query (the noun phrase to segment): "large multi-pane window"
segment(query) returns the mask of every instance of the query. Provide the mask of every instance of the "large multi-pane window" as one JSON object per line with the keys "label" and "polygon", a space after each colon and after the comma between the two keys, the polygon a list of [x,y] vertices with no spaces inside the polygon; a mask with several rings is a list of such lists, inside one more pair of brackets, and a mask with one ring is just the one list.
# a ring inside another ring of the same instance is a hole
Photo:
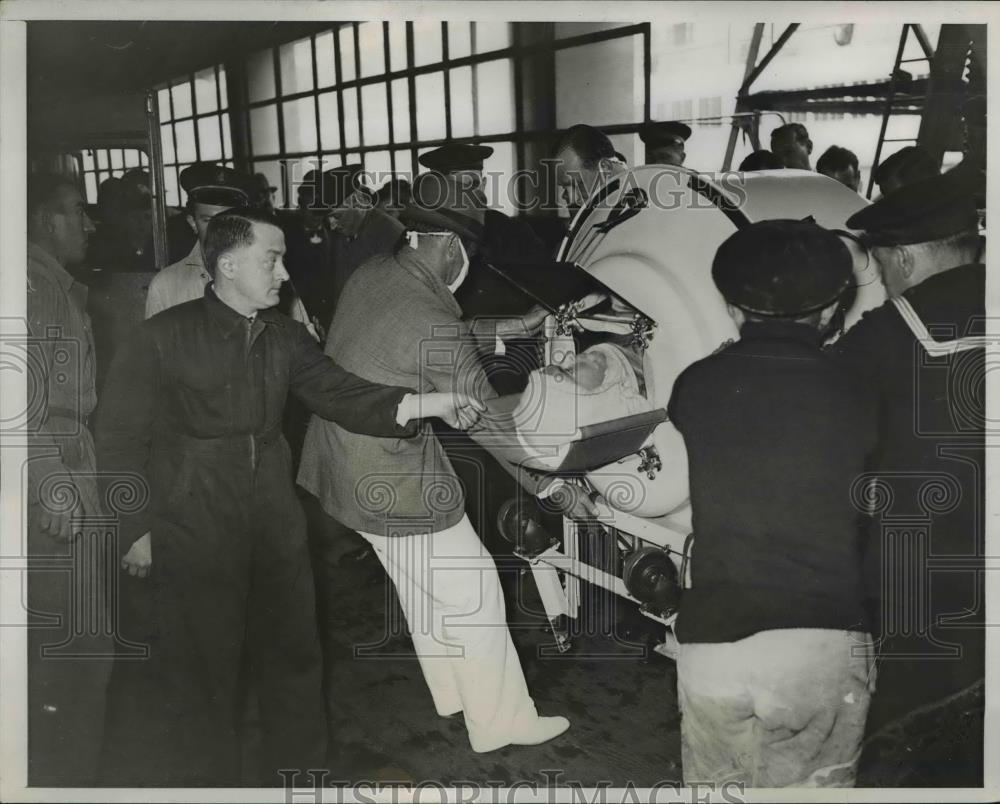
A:
{"label": "large multi-pane window", "polygon": [[[252,54],[245,63],[247,105],[232,113],[244,115],[252,171],[264,173],[278,189],[277,205],[295,205],[294,187],[307,171],[321,162],[323,169],[361,162],[373,187],[381,186],[391,173],[412,177],[419,155],[446,142],[482,142],[496,150],[485,166],[488,172],[508,177],[515,171],[515,93],[510,23],[416,22],[348,22],[328,31]],[[497,192],[497,206],[510,209],[505,193]]]}
{"label": "large multi-pane window", "polygon": [[80,151],[77,158],[80,169],[79,174],[82,178],[87,203],[94,204],[98,202],[98,193],[101,183],[112,177],[120,177],[129,170],[135,168],[148,169],[149,161],[146,152],[133,148],[97,148]]}
{"label": "large multi-pane window", "polygon": [[179,172],[196,161],[217,162],[232,166],[233,160],[225,69],[217,65],[176,79],[157,92],[164,171],[164,187],[166,203],[172,206],[184,205],[186,197],[179,185]]}

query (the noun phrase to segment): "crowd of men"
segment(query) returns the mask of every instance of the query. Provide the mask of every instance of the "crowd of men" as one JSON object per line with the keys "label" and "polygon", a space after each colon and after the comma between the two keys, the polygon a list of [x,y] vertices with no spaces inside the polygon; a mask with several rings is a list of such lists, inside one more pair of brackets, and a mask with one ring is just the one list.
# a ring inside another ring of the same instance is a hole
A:
{"label": "crowd of men", "polygon": [[[253,688],[262,725],[260,784],[278,784],[280,768],[323,768],[328,760],[319,618],[336,599],[324,556],[333,541],[352,538],[381,561],[398,592],[435,711],[443,718],[462,714],[473,752],[546,742],[570,728],[566,717],[538,715],[505,621],[504,594],[484,540],[497,503],[516,491],[550,497],[565,515],[586,519],[594,510],[584,488],[523,470],[477,443],[476,423],[489,399],[524,387],[546,312],[501,286],[486,262],[543,264],[554,256],[526,222],[489,208],[481,187],[488,146],[448,145],[420,157],[427,171],[374,192],[362,183],[360,164],[309,172],[296,187],[297,210],[274,210],[270,182],[219,165],[197,164],[182,172],[188,251],[152,276],[143,321],[120,345],[102,387],[97,386],[95,344],[77,267],[88,261],[88,239],[99,259],[147,270],[148,183],[135,173],[104,189],[100,238],[72,179],[33,175],[28,196],[28,312],[38,366],[28,487],[29,605],[34,615],[68,613],[79,603],[64,575],[45,571],[46,558],[77,555],[125,482],[135,499],[117,510],[115,633],[92,631],[90,649],[54,661],[46,651],[71,636],[69,623],[30,629],[29,689],[32,784],[231,785],[247,782],[241,766],[240,717],[247,687]],[[954,378],[981,376],[985,270],[968,170],[944,174],[919,148],[900,151],[877,168],[883,197],[847,221],[880,266],[890,300],[828,347],[830,322],[852,280],[852,257],[839,237],[808,221],[765,221],[740,230],[720,247],[711,271],[742,337],[686,371],[675,385],[668,411],[688,450],[696,543],[692,587],[683,593],[676,629],[684,775],[688,781],[740,781],[752,786],[853,785],[864,736],[917,708],[973,686],[983,675],[982,594],[982,410],[967,399],[956,409]],[[889,626],[914,600],[883,583],[898,557],[886,547],[887,515],[864,518],[851,496],[865,473],[890,484],[905,476],[958,478],[960,499],[941,508],[930,542],[933,554],[966,556],[966,570],[933,579],[929,631],[908,636]],[[571,211],[628,166],[602,131],[580,124],[562,133],[555,148],[557,184]],[[810,168],[811,139],[795,122],[774,131],[771,150],[749,156],[741,169]],[[642,129],[649,164],[683,165],[690,127],[666,121]],[[833,145],[816,168],[855,190],[860,180],[856,156]],[[295,481],[324,525],[319,543],[310,538]],[[928,645],[950,661],[925,661]],[[72,487],[68,506],[53,478]],[[58,343],[77,344],[67,363]]]}

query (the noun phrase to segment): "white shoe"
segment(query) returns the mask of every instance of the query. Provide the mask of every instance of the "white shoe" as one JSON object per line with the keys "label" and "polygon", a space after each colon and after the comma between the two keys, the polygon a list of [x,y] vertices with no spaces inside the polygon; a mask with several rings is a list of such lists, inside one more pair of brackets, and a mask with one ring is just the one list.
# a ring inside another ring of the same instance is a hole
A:
{"label": "white shoe", "polygon": [[549,717],[538,717],[530,727],[518,730],[509,742],[513,745],[537,745],[548,741],[564,733],[571,726],[567,718],[560,716],[551,716]]}

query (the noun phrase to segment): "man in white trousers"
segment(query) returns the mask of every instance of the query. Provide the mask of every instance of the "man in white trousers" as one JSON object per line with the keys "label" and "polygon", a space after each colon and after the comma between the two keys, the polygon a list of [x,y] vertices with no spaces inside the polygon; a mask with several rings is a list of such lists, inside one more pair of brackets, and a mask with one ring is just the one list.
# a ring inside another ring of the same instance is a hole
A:
{"label": "man in white trousers", "polygon": [[[394,582],[437,713],[443,717],[463,712],[473,751],[488,752],[509,745],[535,745],[554,738],[570,727],[566,718],[538,716],[507,627],[504,599],[495,566],[465,513],[463,489],[440,442],[429,427],[410,440],[361,436],[314,417],[307,432],[298,482],[318,498],[327,513],[368,539]],[[478,360],[477,347],[453,294],[467,273],[469,257],[481,241],[484,203],[480,195],[465,191],[455,179],[432,173],[417,177],[413,200],[399,216],[407,231],[394,252],[372,258],[347,281],[326,342],[326,353],[369,381],[392,378],[418,389],[462,392],[485,398],[495,395]],[[535,480],[525,477],[523,482],[537,492]]]}

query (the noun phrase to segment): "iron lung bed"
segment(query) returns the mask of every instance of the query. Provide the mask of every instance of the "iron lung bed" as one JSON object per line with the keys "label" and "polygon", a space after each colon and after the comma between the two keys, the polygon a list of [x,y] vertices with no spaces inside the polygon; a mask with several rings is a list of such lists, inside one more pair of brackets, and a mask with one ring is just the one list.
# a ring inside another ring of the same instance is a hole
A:
{"label": "iron lung bed", "polygon": [[[577,614],[581,579],[639,603],[645,615],[671,626],[679,593],[687,581],[685,570],[692,545],[686,455],[681,437],[667,419],[666,410],[674,380],[685,367],[739,336],[709,273],[716,248],[738,228],[762,219],[810,217],[827,228],[843,230],[846,219],[867,203],[857,193],[820,174],[794,170],[709,174],[678,167],[644,166],[620,174],[599,190],[576,215],[554,263],[543,265],[497,265],[492,267],[551,313],[545,324],[544,363],[557,366],[590,343],[613,342],[631,357],[647,405],[644,411],[596,422],[571,420],[553,436],[548,450],[544,438],[517,434],[520,448],[533,437],[536,447],[528,453],[508,444],[507,459],[586,487],[597,504],[600,528],[624,550],[621,572],[612,573],[580,560],[580,525],[564,518],[561,539],[540,537],[536,521],[514,500],[501,513],[500,527],[530,563],[547,615],[554,626]],[[855,256],[856,288],[844,318],[845,328],[886,298],[876,268],[845,231],[845,239]],[[492,412],[509,437],[518,430],[514,410],[526,408],[523,400],[499,399]],[[557,645],[567,648],[565,628],[555,627]],[[661,651],[670,655],[672,641],[669,632]],[[580,304],[585,297],[601,304]]]}

